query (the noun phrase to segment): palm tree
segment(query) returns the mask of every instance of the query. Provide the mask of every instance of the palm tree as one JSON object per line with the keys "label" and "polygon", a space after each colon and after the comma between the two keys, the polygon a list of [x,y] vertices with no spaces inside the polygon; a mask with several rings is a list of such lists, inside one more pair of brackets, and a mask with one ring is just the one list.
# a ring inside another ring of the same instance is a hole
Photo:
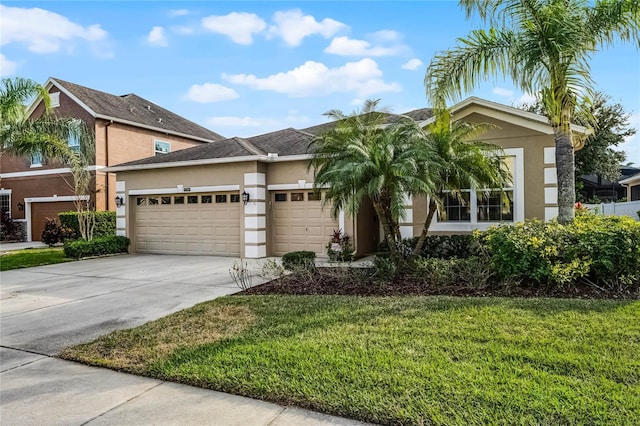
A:
{"label": "palm tree", "polygon": [[410,117],[398,116],[393,124],[384,124],[390,114],[377,110],[378,100],[368,100],[361,111],[348,116],[337,110],[328,111],[325,115],[337,121],[336,126],[315,139],[315,154],[309,165],[314,169],[314,184],[318,189],[328,187],[324,202],[331,205],[334,217],[341,209],[353,216],[357,213],[363,199],[367,196],[371,201],[383,228],[385,239],[389,246],[391,259],[397,267],[405,260],[398,250],[401,238],[399,223],[405,214],[406,194],[430,194],[434,189],[430,166],[434,157],[427,143],[427,133]]}
{"label": "palm tree", "polygon": [[437,115],[435,121],[426,129],[429,134],[428,142],[438,161],[433,161],[427,166],[432,167],[430,178],[434,184],[432,192],[428,194],[429,198],[426,220],[412,255],[414,259],[420,254],[435,213],[444,206],[445,196],[455,196],[463,203],[462,190],[475,188],[481,198],[489,189],[504,188],[512,178],[508,169],[502,158],[504,153],[499,146],[476,140],[479,136],[495,126],[485,124],[475,124],[460,122],[451,123],[451,115],[448,110],[440,110]]}
{"label": "palm tree", "polygon": [[[31,80],[19,77],[12,79],[2,79],[0,90],[0,155],[29,156],[40,154],[44,158],[60,161],[69,167],[73,180],[70,185],[76,195],[86,195],[89,191],[93,177],[88,167],[93,161],[95,154],[95,147],[92,131],[81,121],[74,118],[59,117],[51,113],[49,96],[44,87]],[[75,202],[79,217],[80,230],[83,238],[90,240],[92,236],[92,227],[94,217],[87,203],[79,199]],[[35,119],[30,119],[27,114],[26,102],[40,97],[46,106],[43,115]],[[79,142],[80,149],[76,151],[69,146],[69,139],[74,139]]]}
{"label": "palm tree", "polygon": [[508,75],[522,91],[539,94],[547,116],[554,131],[558,185],[559,223],[569,223],[574,217],[575,188],[574,181],[574,158],[571,122],[582,105],[587,105],[593,91],[589,58],[602,47],[612,45],[618,40],[625,41],[636,40],[640,45],[640,2],[636,0],[597,0],[593,3],[587,0],[460,0],[459,4],[464,8],[468,18],[475,13],[492,26],[489,30],[474,30],[453,49],[438,53],[430,63],[425,78],[426,93],[435,106],[444,107],[447,99],[459,97],[463,92],[472,90],[480,78],[488,78]]}
{"label": "palm tree", "polygon": [[[91,136],[87,128],[77,119],[57,117],[51,114],[49,96],[45,88],[33,81],[28,79],[18,77],[13,79],[2,79],[0,90],[0,144],[2,154],[21,156],[29,156],[39,153],[44,157],[72,163],[78,159],[78,155],[68,146],[69,137],[84,142]],[[30,119],[27,115],[26,105],[30,100],[41,97],[45,106],[45,113],[37,119]]]}

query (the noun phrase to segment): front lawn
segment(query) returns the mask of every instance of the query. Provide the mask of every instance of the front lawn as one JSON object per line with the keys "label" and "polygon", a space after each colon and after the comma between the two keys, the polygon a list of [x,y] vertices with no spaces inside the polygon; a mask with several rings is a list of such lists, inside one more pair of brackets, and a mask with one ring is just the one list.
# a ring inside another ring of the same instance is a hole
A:
{"label": "front lawn", "polygon": [[640,301],[418,297],[273,296],[232,296],[205,303],[134,329],[114,332],[93,342],[65,350],[61,357],[116,369],[384,424],[640,424]]}
{"label": "front lawn", "polygon": [[6,253],[0,256],[0,271],[5,271],[15,269],[54,264],[72,261],[73,259],[66,258],[62,248],[48,248],[44,249],[29,249]]}

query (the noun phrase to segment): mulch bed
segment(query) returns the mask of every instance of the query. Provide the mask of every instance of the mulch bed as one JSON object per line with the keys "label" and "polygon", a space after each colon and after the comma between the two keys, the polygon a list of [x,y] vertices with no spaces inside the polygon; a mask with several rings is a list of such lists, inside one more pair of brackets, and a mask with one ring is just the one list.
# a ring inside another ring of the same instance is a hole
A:
{"label": "mulch bed", "polygon": [[603,291],[592,286],[578,283],[573,285],[563,287],[542,285],[537,283],[523,283],[518,286],[499,285],[483,288],[474,288],[467,285],[459,285],[443,287],[435,287],[415,276],[403,276],[387,282],[373,279],[372,272],[366,269],[344,268],[318,268],[316,272],[294,273],[245,290],[241,294],[327,295],[372,296],[392,296],[443,295],[467,297],[536,297],[579,298],[640,299],[640,292],[631,293],[627,292]]}

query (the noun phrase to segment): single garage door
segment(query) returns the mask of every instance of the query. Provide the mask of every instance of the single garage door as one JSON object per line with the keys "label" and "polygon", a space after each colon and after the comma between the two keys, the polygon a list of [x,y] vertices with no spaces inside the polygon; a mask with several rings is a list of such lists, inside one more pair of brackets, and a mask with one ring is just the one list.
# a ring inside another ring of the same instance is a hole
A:
{"label": "single garage door", "polygon": [[32,241],[41,241],[42,234],[47,218],[55,219],[59,224],[58,213],[63,212],[76,210],[74,203],[70,201],[66,202],[37,202],[31,203],[31,221]]}
{"label": "single garage door", "polygon": [[280,256],[288,252],[303,250],[314,251],[319,256],[326,257],[326,245],[334,231],[339,228],[338,221],[332,218],[329,207],[322,209],[320,195],[311,191],[277,191],[271,193],[273,226],[272,234],[274,249],[274,255]]}
{"label": "single garage door", "polygon": [[211,193],[209,194],[195,194],[154,196],[134,196],[131,201],[135,204],[135,227],[134,232],[135,250],[139,252],[169,254],[240,256],[240,235],[241,204],[238,193]]}

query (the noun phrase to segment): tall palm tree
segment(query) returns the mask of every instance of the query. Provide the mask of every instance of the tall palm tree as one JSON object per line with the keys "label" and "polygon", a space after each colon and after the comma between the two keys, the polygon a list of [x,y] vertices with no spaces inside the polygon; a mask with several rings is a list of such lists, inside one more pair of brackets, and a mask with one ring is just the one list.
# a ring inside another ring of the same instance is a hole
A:
{"label": "tall palm tree", "polygon": [[404,261],[398,250],[401,239],[399,222],[404,217],[406,194],[420,194],[431,193],[434,188],[430,173],[433,168],[427,166],[433,162],[434,157],[426,141],[428,134],[410,117],[398,116],[394,123],[384,124],[390,115],[376,109],[380,100],[368,100],[361,111],[348,116],[337,110],[328,111],[325,115],[337,121],[336,126],[315,139],[315,154],[309,165],[314,169],[314,185],[318,188],[328,187],[324,203],[332,205],[332,212],[336,217],[340,209],[355,216],[365,196],[370,199],[381,223],[390,251],[391,260],[398,266]]}
{"label": "tall palm tree", "polygon": [[478,136],[495,127],[487,124],[475,124],[460,122],[451,122],[451,116],[448,110],[439,110],[435,120],[427,129],[428,135],[428,143],[437,161],[431,162],[430,178],[434,185],[429,195],[429,199],[426,219],[411,258],[417,257],[421,251],[434,216],[437,211],[442,208],[446,197],[453,196],[463,202],[462,191],[466,189],[476,189],[478,196],[482,197],[490,189],[503,188],[507,186],[512,177],[503,159],[504,153],[499,146],[477,140]]}
{"label": "tall palm tree", "polygon": [[571,123],[580,105],[588,105],[593,89],[589,61],[593,53],[618,41],[636,41],[640,46],[640,2],[636,0],[554,0],[460,0],[459,4],[463,7],[469,17],[476,14],[491,25],[488,31],[481,29],[472,31],[467,37],[461,39],[455,48],[437,54],[429,65],[425,78],[426,93],[434,105],[443,107],[447,99],[459,97],[463,92],[472,90],[481,78],[509,76],[522,91],[539,94],[555,136],[558,189],[559,223],[569,223],[574,217],[575,188],[574,181],[574,156]]}

